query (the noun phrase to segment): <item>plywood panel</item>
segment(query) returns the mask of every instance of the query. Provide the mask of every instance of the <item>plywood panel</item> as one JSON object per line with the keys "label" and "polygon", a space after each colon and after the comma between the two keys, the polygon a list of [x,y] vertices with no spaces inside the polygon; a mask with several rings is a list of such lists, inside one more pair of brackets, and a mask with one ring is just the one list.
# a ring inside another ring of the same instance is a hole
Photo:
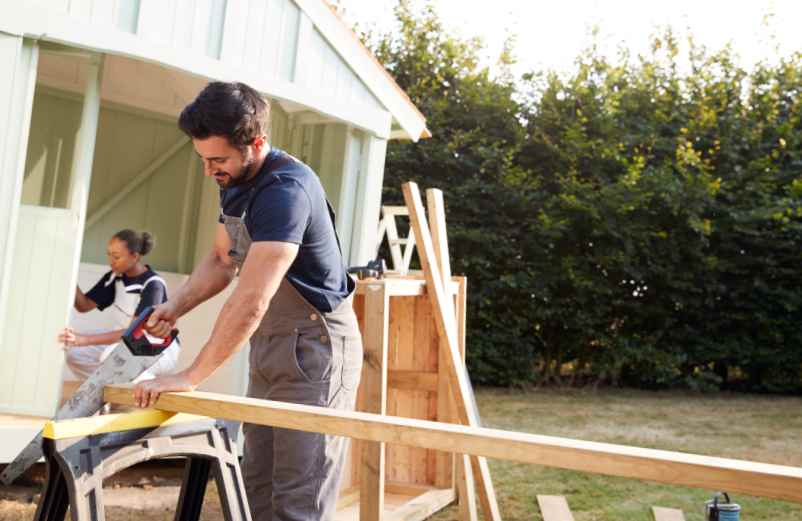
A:
{"label": "plywood panel", "polygon": [[[427,299],[419,297],[395,297],[391,299],[390,370],[407,371],[436,372],[436,334],[432,341],[432,318]],[[432,451],[404,446],[389,446],[387,459],[388,479],[401,482],[421,484],[430,484],[434,483],[435,455]],[[389,396],[388,414],[404,417],[426,419],[436,419],[436,395],[428,391],[403,389],[391,389]]]}

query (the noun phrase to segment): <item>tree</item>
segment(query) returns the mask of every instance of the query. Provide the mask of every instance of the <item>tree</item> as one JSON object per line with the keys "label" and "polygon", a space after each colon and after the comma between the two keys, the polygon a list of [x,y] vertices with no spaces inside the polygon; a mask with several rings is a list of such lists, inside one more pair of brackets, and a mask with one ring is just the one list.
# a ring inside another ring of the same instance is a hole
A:
{"label": "tree", "polygon": [[625,52],[611,59],[592,47],[578,58],[572,74],[532,73],[517,81],[511,73],[513,40],[504,50],[496,76],[479,63],[480,42],[449,36],[428,3],[420,10],[403,0],[395,10],[400,30],[367,38],[375,53],[425,115],[434,137],[419,143],[391,143],[388,149],[384,196],[385,204],[401,204],[400,184],[408,180],[444,189],[454,272],[469,276],[468,364],[476,381],[507,385],[554,382],[703,387],[739,385],[753,389],[786,390],[802,388],[802,271],[799,267],[802,242],[802,128],[802,54],[746,72],[728,47],[713,53],[689,41],[684,45],[669,28],[654,36],[649,54],[632,58]]}

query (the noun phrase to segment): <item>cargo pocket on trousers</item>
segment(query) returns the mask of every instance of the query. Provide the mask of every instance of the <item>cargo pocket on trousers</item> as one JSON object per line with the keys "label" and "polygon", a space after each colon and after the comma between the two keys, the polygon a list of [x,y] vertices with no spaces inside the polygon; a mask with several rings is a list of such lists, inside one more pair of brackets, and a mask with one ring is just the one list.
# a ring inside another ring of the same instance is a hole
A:
{"label": "cargo pocket on trousers", "polygon": [[342,355],[342,363],[341,384],[343,388],[349,391],[353,391],[358,387],[361,377],[361,373],[363,361],[363,351],[361,337],[341,337]]}
{"label": "cargo pocket on trousers", "polygon": [[295,364],[297,370],[303,378],[310,382],[316,383],[329,381],[331,378],[332,366],[332,347],[328,337],[306,333],[300,333],[294,336],[296,339],[293,351]]}

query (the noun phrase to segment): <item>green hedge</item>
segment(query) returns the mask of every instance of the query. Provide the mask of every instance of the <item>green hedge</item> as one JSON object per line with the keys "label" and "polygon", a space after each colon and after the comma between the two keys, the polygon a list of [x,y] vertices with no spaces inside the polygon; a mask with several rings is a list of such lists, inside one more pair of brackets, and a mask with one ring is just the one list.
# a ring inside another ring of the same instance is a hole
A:
{"label": "green hedge", "polygon": [[449,37],[430,8],[416,12],[404,1],[396,11],[401,30],[367,38],[381,60],[426,116],[434,138],[417,143],[394,142],[388,147],[384,204],[401,204],[400,183],[409,180],[445,190],[453,271],[469,276],[468,363],[474,381],[498,385],[555,383],[627,385],[654,388],[678,386],[706,389],[723,387],[786,392],[802,389],[802,54],[745,71],[728,48],[715,52],[678,41],[669,29],[655,36],[648,56],[607,58],[592,49],[580,56],[570,75],[544,73],[515,78],[509,72],[512,44],[501,57],[501,73],[494,76],[477,64],[481,44]]}

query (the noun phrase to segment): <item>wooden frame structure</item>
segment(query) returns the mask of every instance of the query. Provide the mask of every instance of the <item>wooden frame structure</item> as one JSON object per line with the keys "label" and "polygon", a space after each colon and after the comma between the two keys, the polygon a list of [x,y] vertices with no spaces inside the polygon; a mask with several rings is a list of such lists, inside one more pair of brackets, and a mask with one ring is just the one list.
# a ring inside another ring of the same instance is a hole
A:
{"label": "wooden frame structure", "polygon": [[[362,378],[357,400],[357,410],[376,414],[399,416],[445,422],[453,420],[454,415],[445,368],[439,361],[444,347],[439,340],[427,295],[426,281],[419,277],[399,277],[359,281],[354,304],[362,333],[365,351]],[[343,518],[365,521],[392,520],[414,521],[423,519],[452,503],[457,497],[454,475],[454,457],[449,453],[393,444],[363,442],[355,440],[352,445],[350,470],[346,470],[346,488],[342,491],[339,508],[351,510]],[[464,324],[466,279],[455,276],[448,286],[448,292],[456,302],[456,315],[459,323]]]}

